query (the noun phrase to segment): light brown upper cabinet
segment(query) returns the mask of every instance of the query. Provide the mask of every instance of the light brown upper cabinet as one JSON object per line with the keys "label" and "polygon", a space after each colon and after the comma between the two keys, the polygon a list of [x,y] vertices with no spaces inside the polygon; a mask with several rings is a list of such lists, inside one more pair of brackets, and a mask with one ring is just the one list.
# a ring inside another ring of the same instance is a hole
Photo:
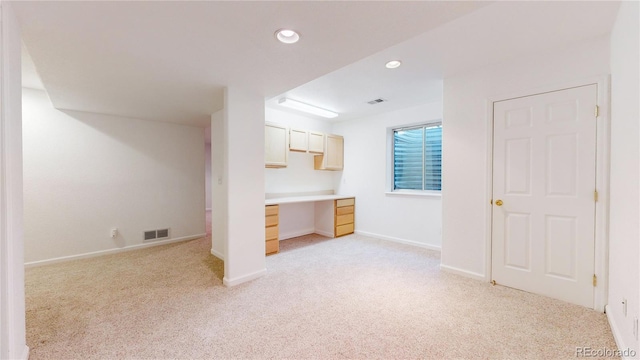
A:
{"label": "light brown upper cabinet", "polygon": [[314,158],[314,169],[319,170],[343,170],[343,164],[344,142],[343,136],[327,134],[325,138],[325,151],[323,155],[316,155]]}
{"label": "light brown upper cabinet", "polygon": [[325,137],[325,133],[313,132],[310,131],[308,134],[308,152],[318,154],[324,154]]}
{"label": "light brown upper cabinet", "polygon": [[287,167],[289,147],[289,132],[287,127],[272,123],[265,123],[265,167],[270,168],[278,168]]}
{"label": "light brown upper cabinet", "polygon": [[290,151],[307,152],[308,150],[308,132],[304,130],[294,129],[290,129],[290,136],[289,149]]}

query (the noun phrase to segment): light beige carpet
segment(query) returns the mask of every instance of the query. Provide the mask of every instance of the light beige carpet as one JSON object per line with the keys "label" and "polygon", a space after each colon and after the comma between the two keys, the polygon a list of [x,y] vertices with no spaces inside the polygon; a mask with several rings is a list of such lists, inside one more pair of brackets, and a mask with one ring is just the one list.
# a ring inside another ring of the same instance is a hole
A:
{"label": "light beige carpet", "polygon": [[251,358],[326,359],[346,358],[367,359],[568,359],[576,357],[576,347],[616,348],[604,314],[578,306],[441,272],[437,252],[355,235],[334,239],[313,235],[281,242],[281,253],[266,258],[267,274],[262,278],[231,288],[222,286],[223,263],[209,254],[211,241],[207,238],[119,254],[28,269],[26,279],[28,345],[33,359],[244,359]]}

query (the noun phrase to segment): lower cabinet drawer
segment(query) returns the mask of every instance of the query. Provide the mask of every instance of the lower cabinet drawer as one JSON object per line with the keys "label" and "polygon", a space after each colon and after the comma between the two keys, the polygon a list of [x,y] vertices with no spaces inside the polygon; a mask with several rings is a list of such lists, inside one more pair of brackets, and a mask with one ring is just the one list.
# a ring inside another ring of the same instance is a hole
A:
{"label": "lower cabinet drawer", "polygon": [[344,215],[337,215],[336,218],[336,226],[352,223],[354,222],[354,214],[346,214]]}
{"label": "lower cabinet drawer", "polygon": [[353,214],[354,212],[354,206],[346,206],[344,207],[340,207],[336,208],[336,215],[338,215]]}
{"label": "lower cabinet drawer", "polygon": [[277,240],[278,238],[278,226],[272,226],[270,227],[266,227],[265,230],[265,239],[266,241],[273,240]]}
{"label": "lower cabinet drawer", "polygon": [[266,241],[266,254],[277,253],[279,250],[279,240],[275,239],[276,240],[270,240]]}
{"label": "lower cabinet drawer", "polygon": [[278,225],[279,221],[277,213],[276,215],[272,215],[268,216],[265,217],[265,226],[269,226]]}
{"label": "lower cabinet drawer", "polygon": [[265,206],[265,216],[278,215],[279,207],[278,205],[267,205],[269,206]]}
{"label": "lower cabinet drawer", "polygon": [[338,237],[344,235],[350,234],[354,232],[354,225],[355,224],[351,223],[350,224],[346,224],[337,226],[335,228],[335,236]]}
{"label": "lower cabinet drawer", "polygon": [[353,198],[349,198],[347,199],[342,199],[336,200],[336,207],[353,206],[354,206],[355,202],[355,199]]}

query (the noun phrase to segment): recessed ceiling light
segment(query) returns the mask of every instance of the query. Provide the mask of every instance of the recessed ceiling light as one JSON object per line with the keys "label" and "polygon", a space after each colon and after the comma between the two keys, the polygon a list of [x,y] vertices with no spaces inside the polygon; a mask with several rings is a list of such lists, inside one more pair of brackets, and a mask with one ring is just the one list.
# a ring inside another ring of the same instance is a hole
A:
{"label": "recessed ceiling light", "polygon": [[283,43],[288,44],[292,44],[297,42],[300,38],[299,34],[293,30],[287,29],[281,29],[277,31],[276,31],[275,35],[278,40]]}
{"label": "recessed ceiling light", "polygon": [[391,60],[385,64],[386,68],[393,69],[398,67],[403,63],[399,60]]}

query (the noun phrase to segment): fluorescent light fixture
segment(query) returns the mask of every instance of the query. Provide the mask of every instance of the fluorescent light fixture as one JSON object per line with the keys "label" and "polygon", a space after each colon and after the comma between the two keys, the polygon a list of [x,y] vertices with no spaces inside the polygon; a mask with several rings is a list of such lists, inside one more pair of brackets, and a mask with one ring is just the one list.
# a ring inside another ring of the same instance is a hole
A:
{"label": "fluorescent light fixture", "polygon": [[285,98],[281,98],[278,102],[279,105],[311,114],[327,118],[334,118],[340,115],[335,112],[314,106],[297,101],[291,99]]}
{"label": "fluorescent light fixture", "polygon": [[283,43],[288,44],[292,44],[297,42],[300,38],[299,34],[293,30],[287,29],[280,29],[275,32],[275,35],[278,40]]}
{"label": "fluorescent light fixture", "polygon": [[388,62],[385,65],[386,68],[393,69],[398,67],[403,63],[399,60],[392,60]]}

